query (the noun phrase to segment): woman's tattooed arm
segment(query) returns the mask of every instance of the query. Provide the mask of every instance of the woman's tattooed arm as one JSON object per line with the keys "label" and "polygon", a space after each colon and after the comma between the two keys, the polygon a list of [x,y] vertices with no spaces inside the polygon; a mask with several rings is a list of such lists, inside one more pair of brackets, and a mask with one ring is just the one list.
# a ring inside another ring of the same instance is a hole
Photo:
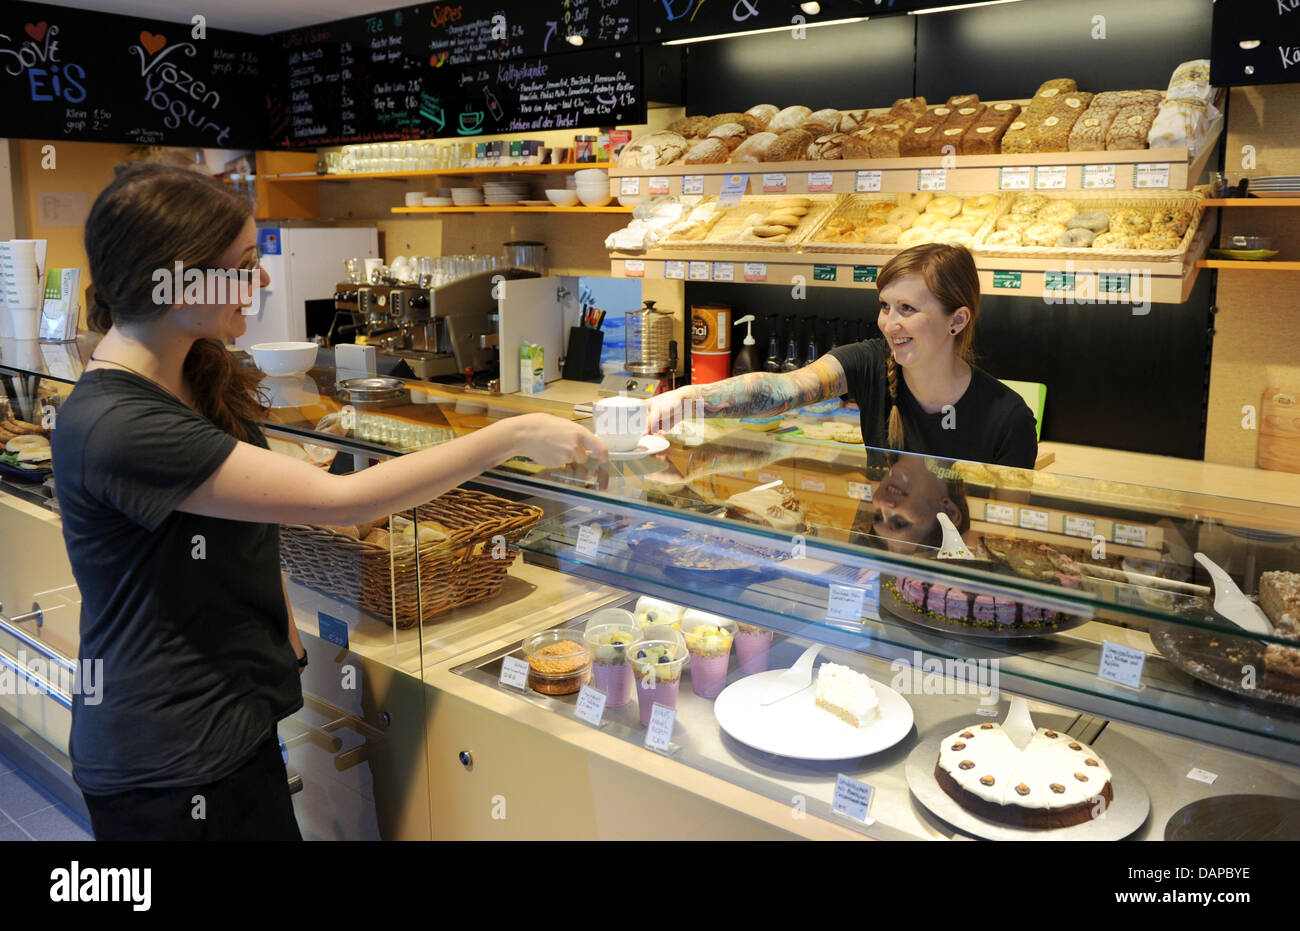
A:
{"label": "woman's tattooed arm", "polygon": [[751,373],[704,385],[686,387],[651,400],[649,430],[667,429],[677,422],[698,417],[725,417],[729,418],[768,417],[844,394],[847,390],[846,376],[840,362],[831,355],[825,355],[808,365],[791,373]]}

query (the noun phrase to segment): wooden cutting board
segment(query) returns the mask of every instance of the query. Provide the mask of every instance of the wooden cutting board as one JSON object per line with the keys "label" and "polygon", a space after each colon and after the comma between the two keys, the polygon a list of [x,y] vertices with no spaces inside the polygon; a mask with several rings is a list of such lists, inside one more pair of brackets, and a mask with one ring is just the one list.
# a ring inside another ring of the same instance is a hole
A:
{"label": "wooden cutting board", "polygon": [[1257,466],[1263,469],[1300,473],[1300,390],[1270,387],[1263,394],[1260,410]]}

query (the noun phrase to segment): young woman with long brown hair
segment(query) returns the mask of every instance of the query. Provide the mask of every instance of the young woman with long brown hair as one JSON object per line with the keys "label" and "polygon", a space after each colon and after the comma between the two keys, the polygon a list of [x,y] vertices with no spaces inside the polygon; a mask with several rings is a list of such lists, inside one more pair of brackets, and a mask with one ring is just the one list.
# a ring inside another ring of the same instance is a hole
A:
{"label": "young woman with long brown hair", "polygon": [[269,284],[258,263],[251,205],[213,180],[188,169],[147,163],[126,169],[98,196],[86,225],[85,240],[94,297],[89,323],[104,334],[78,383],[58,413],[52,443],[65,542],[81,595],[80,656],[103,660],[102,701],[94,705],[74,696],[70,753],[97,839],[295,839],[299,836],[275,733],[276,723],[303,705],[298,675],[307,660],[289,610],[279,569],[278,523],[356,524],[421,504],[511,457],[522,454],[546,466],[607,457],[604,445],[587,430],[559,418],[536,414],[508,418],[455,441],[344,476],[328,474],[302,461],[270,451],[259,425],[266,410],[258,394],[259,374],[238,367],[222,343],[244,333],[247,301],[158,303],[156,273],[183,270],[240,270]]}
{"label": "young woman with long brown hair", "polygon": [[877,281],[880,304],[878,326],[884,337],[840,347],[792,373],[751,373],[710,384],[686,387],[653,398],[650,411],[650,429],[667,429],[680,417],[693,415],[699,404],[705,417],[765,417],[849,393],[858,404],[864,444],[868,447],[920,453],[941,457],[1032,468],[1037,456],[1036,420],[1020,396],[974,365],[971,347],[980,309],[980,286],[973,258],[965,247],[925,243],[901,252],[881,269]]}

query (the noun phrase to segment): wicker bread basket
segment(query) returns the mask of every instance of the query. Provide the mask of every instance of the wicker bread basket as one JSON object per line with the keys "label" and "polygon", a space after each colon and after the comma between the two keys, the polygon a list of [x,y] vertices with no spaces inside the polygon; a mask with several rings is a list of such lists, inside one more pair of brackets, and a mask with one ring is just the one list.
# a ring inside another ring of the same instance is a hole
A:
{"label": "wicker bread basket", "polygon": [[[842,219],[861,224],[865,220],[871,207],[879,203],[898,204],[898,194],[854,194],[848,196],[831,211],[827,212],[820,223],[801,240],[802,250],[807,252],[893,256],[910,247],[896,243],[859,243],[825,242],[819,240],[834,220]],[[978,242],[987,231],[991,229],[999,210],[1006,209],[1007,196],[1003,195],[997,207],[983,218],[983,222],[971,235],[973,242]],[[963,200],[991,192],[951,192],[943,191],[943,195],[951,194]]]}
{"label": "wicker bread basket", "polygon": [[[822,219],[831,212],[842,195],[824,194],[803,194],[773,195],[750,195],[743,197],[737,205],[725,208],[722,215],[701,241],[667,237],[658,244],[661,248],[680,250],[697,250],[702,246],[722,247],[767,252],[789,252],[822,223]],[[805,197],[811,202],[807,213],[783,242],[769,242],[748,232],[750,227],[747,221],[753,214],[770,214],[774,202],[783,197]]]}
{"label": "wicker bread basket", "polygon": [[518,551],[508,545],[502,555],[498,543],[514,544],[542,518],[542,509],[476,491],[457,488],[416,509],[418,522],[438,526],[446,538],[415,547],[394,550],[321,527],[283,524],[280,537],[282,567],[300,584],[340,599],[403,630],[464,604],[480,601],[498,595]]}

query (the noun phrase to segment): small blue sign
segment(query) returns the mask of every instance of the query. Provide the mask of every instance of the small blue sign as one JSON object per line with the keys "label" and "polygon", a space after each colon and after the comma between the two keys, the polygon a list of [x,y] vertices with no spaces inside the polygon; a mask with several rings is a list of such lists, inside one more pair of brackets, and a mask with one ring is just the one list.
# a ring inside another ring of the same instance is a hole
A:
{"label": "small blue sign", "polygon": [[345,649],[349,648],[349,631],[347,623],[322,612],[318,612],[318,630],[320,638]]}
{"label": "small blue sign", "polygon": [[257,245],[259,252],[262,256],[281,254],[280,228],[266,228],[258,227],[257,232]]}

